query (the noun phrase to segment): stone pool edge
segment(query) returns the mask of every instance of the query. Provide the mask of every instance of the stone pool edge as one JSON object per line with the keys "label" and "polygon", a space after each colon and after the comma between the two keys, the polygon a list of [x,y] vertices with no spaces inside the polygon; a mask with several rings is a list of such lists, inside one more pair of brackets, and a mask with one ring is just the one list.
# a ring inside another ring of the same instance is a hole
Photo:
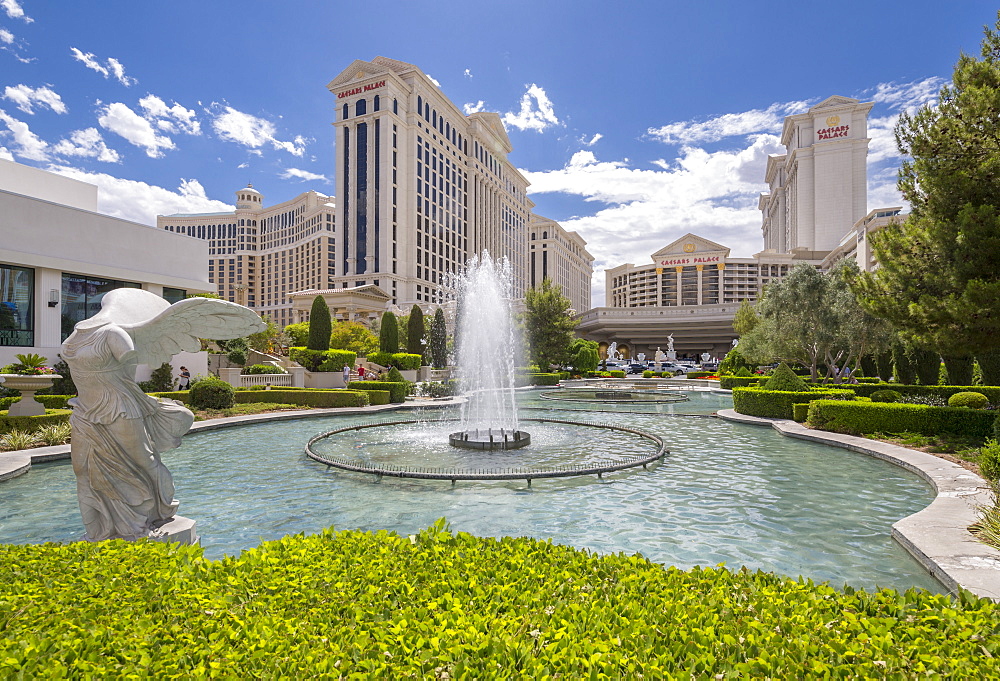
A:
{"label": "stone pool edge", "polygon": [[977,521],[977,509],[991,503],[988,485],[981,477],[956,464],[930,454],[875,440],[806,428],[796,421],[748,416],[731,409],[716,412],[721,419],[745,424],[770,426],[784,436],[836,446],[881,459],[915,473],[930,484],[936,493],[935,499],[923,509],[894,523],[891,535],[919,562],[955,596],[961,588],[979,596],[1000,600],[1000,551],[980,542],[969,532],[968,527]]}

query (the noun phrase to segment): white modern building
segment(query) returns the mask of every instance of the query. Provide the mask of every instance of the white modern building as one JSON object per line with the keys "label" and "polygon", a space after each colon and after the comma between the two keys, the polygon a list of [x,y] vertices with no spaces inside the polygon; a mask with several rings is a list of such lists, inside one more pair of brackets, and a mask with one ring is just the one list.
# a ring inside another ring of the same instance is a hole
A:
{"label": "white modern building", "polygon": [[62,341],[71,333],[74,324],[98,312],[105,292],[120,287],[142,288],[175,302],[190,293],[209,292],[207,243],[99,213],[97,186],[6,160],[0,159],[0,366],[15,361],[15,354],[38,353],[55,362]]}
{"label": "white modern building", "polygon": [[528,285],[528,223],[533,202],[526,196],[527,181],[506,157],[513,150],[498,114],[485,111],[466,115],[415,65],[377,56],[370,61],[355,60],[326,86],[336,99],[336,180],[337,184],[335,288],[380,287],[393,304],[405,310],[413,304],[440,304],[446,300],[448,275],[459,271],[471,256],[487,249],[494,258],[507,257],[514,268],[516,295],[521,296]]}
{"label": "white modern building", "polygon": [[572,308],[577,312],[588,310],[591,304],[591,286],[594,258],[586,249],[586,241],[576,232],[566,230],[556,221],[533,214],[530,218],[529,251],[528,258],[529,276],[528,287],[540,286],[545,277],[560,287],[572,303]]}
{"label": "white modern building", "polygon": [[188,235],[206,242],[208,277],[213,291],[223,298],[250,307],[283,327],[298,320],[293,313],[293,301],[288,294],[306,289],[328,289],[335,279],[335,204],[333,198],[311,191],[303,193],[290,200],[265,208],[262,194],[250,185],[236,192],[236,211],[226,213],[178,214],[157,217],[157,226],[165,231]]}
{"label": "white modern building", "polygon": [[825,256],[821,269],[827,269],[840,260],[846,258],[854,258],[862,271],[872,271],[878,266],[871,248],[870,239],[871,235],[889,224],[899,223],[906,219],[906,214],[902,214],[902,207],[894,207],[874,209],[854,224],[853,228],[844,236],[836,248]]}

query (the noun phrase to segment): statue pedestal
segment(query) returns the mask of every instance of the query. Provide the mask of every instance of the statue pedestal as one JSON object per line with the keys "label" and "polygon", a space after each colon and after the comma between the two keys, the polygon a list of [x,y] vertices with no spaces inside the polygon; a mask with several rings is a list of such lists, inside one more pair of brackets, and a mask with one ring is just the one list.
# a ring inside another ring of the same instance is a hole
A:
{"label": "statue pedestal", "polygon": [[177,515],[169,521],[165,523],[158,528],[148,537],[151,541],[168,542],[175,542],[183,544],[194,544],[198,543],[199,539],[196,532],[196,522],[192,519]]}
{"label": "statue pedestal", "polygon": [[666,351],[666,357],[668,361],[674,361],[677,359],[677,355],[676,351]]}

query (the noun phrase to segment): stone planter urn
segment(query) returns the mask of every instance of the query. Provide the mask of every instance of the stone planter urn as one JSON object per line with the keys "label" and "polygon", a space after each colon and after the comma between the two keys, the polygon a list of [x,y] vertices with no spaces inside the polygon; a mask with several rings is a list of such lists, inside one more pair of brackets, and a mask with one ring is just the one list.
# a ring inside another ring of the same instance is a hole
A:
{"label": "stone planter urn", "polygon": [[36,391],[48,388],[53,385],[54,380],[62,378],[62,376],[57,374],[29,375],[9,374],[0,374],[0,381],[3,387],[21,391],[21,399],[11,405],[8,412],[8,416],[30,416],[43,415],[46,407],[35,399]]}

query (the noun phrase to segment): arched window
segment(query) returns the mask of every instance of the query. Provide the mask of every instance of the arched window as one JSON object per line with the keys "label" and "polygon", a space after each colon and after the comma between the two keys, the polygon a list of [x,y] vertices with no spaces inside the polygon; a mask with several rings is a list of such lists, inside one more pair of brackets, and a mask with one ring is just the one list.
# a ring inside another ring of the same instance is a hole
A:
{"label": "arched window", "polygon": [[432,110],[432,117],[431,122],[433,127],[437,128],[437,114],[436,110]]}
{"label": "arched window", "polygon": [[355,115],[358,116],[366,114],[366,106],[367,100],[363,99],[359,99],[356,103],[355,108]]}
{"label": "arched window", "polygon": [[373,111],[376,112],[380,110],[380,99],[379,95],[375,95],[373,99]]}
{"label": "arched window", "polygon": [[536,239],[536,235],[535,233],[531,233],[531,240],[535,240]]}
{"label": "arched window", "polygon": [[451,138],[451,128],[450,123],[446,123],[445,128],[445,133],[446,137]]}
{"label": "arched window", "polygon": [[542,238],[543,240],[548,238],[547,235],[547,231],[544,231],[542,235]]}
{"label": "arched window", "polygon": [[343,104],[342,111],[342,120],[346,120],[348,118],[349,112],[348,108],[348,104],[346,102]]}
{"label": "arched window", "polygon": [[423,102],[422,98],[419,94],[417,104],[418,115],[422,113],[423,106]]}
{"label": "arched window", "polygon": [[394,97],[393,102],[393,113],[397,115],[398,115],[398,101]]}
{"label": "arched window", "polygon": [[425,103],[424,108],[424,116],[425,120],[429,122],[430,120],[430,108],[429,103]]}

